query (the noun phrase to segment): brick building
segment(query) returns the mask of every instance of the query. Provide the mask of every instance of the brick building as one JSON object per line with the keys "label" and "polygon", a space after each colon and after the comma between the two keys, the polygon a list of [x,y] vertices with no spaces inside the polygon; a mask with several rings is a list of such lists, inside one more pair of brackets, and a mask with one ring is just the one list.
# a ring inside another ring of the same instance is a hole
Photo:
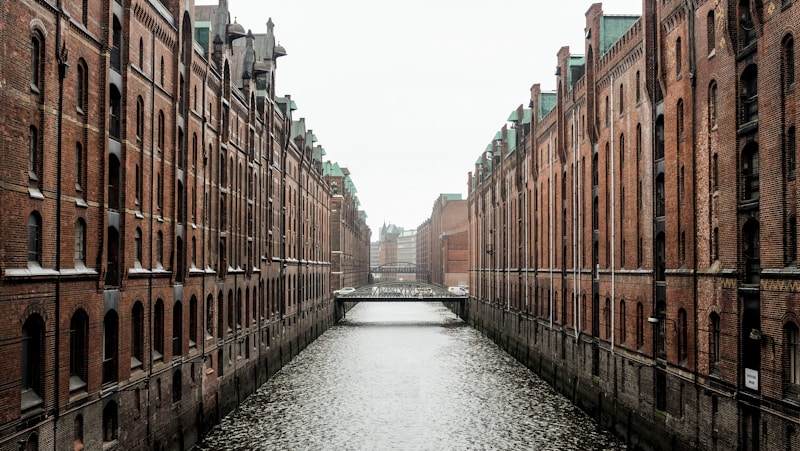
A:
{"label": "brick building", "polygon": [[794,34],[800,21],[800,7],[792,0],[711,2],[705,1],[643,0],[640,16],[608,16],[597,3],[586,12],[585,46],[576,56],[566,47],[556,52],[556,92],[542,92],[538,84],[532,87],[529,106],[516,109],[479,158],[469,179],[471,321],[607,426],[615,428],[632,447],[726,449],[793,449],[800,446],[800,357],[798,309],[797,226]]}
{"label": "brick building", "polygon": [[366,214],[363,210],[359,210],[359,202],[354,184],[348,169],[340,167],[338,163],[327,161],[324,165],[324,176],[332,191],[331,206],[330,234],[331,240],[331,291],[347,286],[356,287],[369,282],[370,262],[370,244],[371,234],[370,230],[366,225]]}
{"label": "brick building", "polygon": [[433,204],[430,217],[423,222],[417,229],[417,257],[420,268],[430,273],[430,283],[445,286],[466,286],[468,282],[469,255],[468,243],[467,201],[461,198],[461,194],[440,194]]}
{"label": "brick building", "polygon": [[[9,207],[2,216],[0,313],[10,320],[2,329],[0,352],[6,362],[0,380],[0,449],[77,449],[186,449],[334,321],[331,272],[331,222],[338,207],[322,162],[323,152],[302,118],[295,118],[293,99],[274,95],[277,60],[287,52],[276,43],[271,19],[264,34],[255,35],[229,19],[226,0],[215,6],[197,6],[186,0],[47,1],[4,1],[2,21],[2,91],[0,202]],[[367,282],[369,233],[362,213],[335,218],[355,258],[346,271],[353,285]]]}

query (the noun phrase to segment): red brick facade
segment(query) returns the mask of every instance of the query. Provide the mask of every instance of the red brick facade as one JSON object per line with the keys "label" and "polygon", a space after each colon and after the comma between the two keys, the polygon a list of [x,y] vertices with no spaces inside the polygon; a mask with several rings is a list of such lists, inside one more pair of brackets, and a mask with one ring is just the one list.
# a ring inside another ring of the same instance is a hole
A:
{"label": "red brick facade", "polygon": [[[322,152],[304,121],[295,117],[292,98],[275,96],[274,73],[285,50],[276,44],[271,21],[265,34],[253,35],[229,20],[225,0],[219,9],[182,0],[80,1],[63,2],[2,1],[2,91],[0,201],[8,207],[2,216],[0,313],[9,320],[1,330],[0,354],[5,362],[0,381],[0,449],[51,448],[185,449],[198,441],[202,434],[335,321],[331,274],[331,224],[335,197],[323,173]],[[358,200],[350,199],[346,216],[336,218],[352,255],[350,284],[367,282],[369,234],[363,213],[351,211]],[[267,55],[255,55],[254,48],[267,49]]]}
{"label": "red brick facade", "polygon": [[470,179],[469,202],[472,300],[470,319],[604,423],[621,431],[631,447],[730,449],[795,449],[800,443],[800,346],[798,340],[797,226],[794,38],[800,18],[797,1],[689,2],[644,0],[640,16],[605,16],[599,3],[586,11],[585,46],[580,56],[563,47],[557,54],[557,91],[550,94],[533,85],[529,109],[519,107],[478,160]]}
{"label": "red brick facade", "polygon": [[430,273],[429,283],[445,286],[456,286],[468,284],[469,252],[467,212],[467,201],[461,198],[461,195],[447,194],[440,194],[438,198],[434,201],[430,217],[417,228],[417,263],[421,268]]}

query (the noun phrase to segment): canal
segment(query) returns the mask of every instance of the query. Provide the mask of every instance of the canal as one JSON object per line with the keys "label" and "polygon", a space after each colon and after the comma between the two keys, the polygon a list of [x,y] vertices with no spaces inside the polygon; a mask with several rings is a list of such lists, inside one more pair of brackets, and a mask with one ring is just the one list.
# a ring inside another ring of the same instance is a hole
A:
{"label": "canal", "polygon": [[440,304],[414,303],[361,303],[348,312],[346,318],[323,334],[208,434],[199,450],[588,450],[622,450],[625,446],[523,366]]}

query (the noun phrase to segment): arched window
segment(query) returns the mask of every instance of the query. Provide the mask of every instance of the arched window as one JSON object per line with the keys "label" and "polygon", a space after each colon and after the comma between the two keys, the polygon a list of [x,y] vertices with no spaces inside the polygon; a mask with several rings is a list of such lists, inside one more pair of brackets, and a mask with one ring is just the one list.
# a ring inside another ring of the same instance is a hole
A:
{"label": "arched window", "polygon": [[225,330],[223,318],[224,318],[224,296],[221,290],[218,295],[217,302],[217,307],[216,311],[217,319],[217,337],[222,339],[225,335]]}
{"label": "arched window", "polygon": [[232,290],[229,290],[227,301],[227,326],[228,328],[227,331],[229,335],[232,331],[233,333],[234,321],[234,313],[233,294]]}
{"label": "arched window", "polygon": [[754,21],[753,21],[750,9],[750,0],[740,0],[739,5],[739,26],[741,49],[743,49],[756,42],[756,29]]}
{"label": "arched window", "polygon": [[751,218],[744,226],[742,230],[742,249],[745,268],[744,283],[756,285],[760,283],[760,237],[759,224],[755,219]]}
{"label": "arched window", "polygon": [[677,329],[677,338],[678,362],[684,365],[688,358],[688,336],[687,313],[685,309],[681,308],[678,312]]}
{"label": "arched window", "polygon": [[176,369],[173,374],[172,381],[172,402],[176,403],[180,401],[182,397],[182,373],[180,369]]}
{"label": "arched window", "polygon": [[134,264],[136,268],[140,268],[142,265],[142,250],[143,252],[142,245],[143,247],[142,240],[142,233],[141,229],[137,227],[134,233]]}
{"label": "arched window", "polygon": [[[74,422],[73,435],[73,439],[74,445],[73,449],[78,450],[84,450],[84,424],[83,415],[79,414],[75,418]],[[84,5],[86,2],[84,0]]]}
{"label": "arched window", "polygon": [[759,151],[757,143],[749,143],[744,149],[742,153],[742,187],[743,191],[742,196],[742,201],[755,201],[759,200],[760,194],[759,167]]}
{"label": "arched window", "polygon": [[86,68],[81,60],[77,65],[76,70],[76,90],[75,97],[76,109],[79,114],[84,114],[86,105],[86,96],[88,93],[88,78]]}
{"label": "arched window", "polygon": [[121,131],[121,96],[119,91],[115,85],[111,85],[109,99],[109,133],[112,138],[119,140]]}
{"label": "arched window", "polygon": [[198,302],[197,297],[193,295],[190,300],[190,309],[189,318],[190,322],[189,327],[189,344],[190,348],[196,347],[196,343],[198,331]]}
{"label": "arched window", "polygon": [[164,244],[163,239],[163,234],[160,229],[156,234],[156,241],[155,245],[156,249],[155,248],[156,254],[156,267],[160,269],[163,268],[163,248]]}
{"label": "arched window", "polygon": [[111,310],[104,316],[103,331],[104,339],[102,352],[103,360],[103,384],[118,382],[118,343],[119,319],[116,311]]}
{"label": "arched window", "polygon": [[145,120],[144,115],[144,101],[142,97],[138,95],[136,103],[136,136],[137,140],[140,144],[144,138],[144,124]]}
{"label": "arched window", "polygon": [[183,333],[183,323],[182,302],[176,301],[174,305],[173,312],[172,337],[172,351],[173,357],[182,355],[183,347],[182,339]]}
{"label": "arched window", "polygon": [[707,16],[706,29],[707,27],[707,40],[708,54],[714,53],[716,43],[715,22],[715,17],[714,10],[710,10]]}
{"label": "arched window", "polygon": [[676,75],[681,77],[682,73],[682,42],[680,37],[678,37],[675,42],[675,61]]}
{"label": "arched window", "polygon": [[77,267],[85,266],[86,252],[86,226],[85,221],[81,218],[79,218],[76,223],[75,234],[74,259],[74,265]]}
{"label": "arched window", "polygon": [[741,108],[741,125],[756,121],[758,120],[758,75],[757,66],[751,64],[743,72],[740,85],[741,92],[740,96]]}
{"label": "arched window", "polygon": [[659,115],[656,120],[655,142],[655,156],[656,160],[664,158],[664,119],[663,115]]}
{"label": "arched window", "polygon": [[793,125],[787,128],[784,145],[785,150],[786,172],[786,176],[787,180],[793,180],[796,175],[796,167],[797,163],[796,154],[796,144],[797,140],[795,127]]}
{"label": "arched window", "polygon": [[624,300],[620,300],[619,315],[619,339],[620,343],[625,343],[627,338],[627,324],[626,309],[626,305]]}
{"label": "arched window", "polygon": [[795,78],[794,42],[792,34],[784,37],[782,44],[782,67],[783,89],[785,92],[792,85],[794,84]]}
{"label": "arched window", "polygon": [[153,325],[153,360],[159,360],[163,359],[164,349],[164,302],[160,299],[158,299],[154,308]]}
{"label": "arched window", "polygon": [[683,139],[684,135],[685,126],[684,121],[684,104],[682,99],[679,99],[677,103],[676,110],[676,129],[677,137],[679,140]]}
{"label": "arched window", "polygon": [[656,197],[656,216],[661,217],[665,216],[665,189],[664,174],[660,172],[656,178],[656,187],[655,191]]}
{"label": "arched window", "polygon": [[784,327],[784,337],[786,344],[785,350],[786,356],[784,360],[786,365],[786,383],[791,387],[797,388],[800,384],[800,332],[796,324],[789,322]]}
{"label": "arched window", "polygon": [[109,162],[108,197],[108,208],[111,210],[119,210],[120,208],[122,192],[121,188],[121,173],[120,162],[116,155],[112,154],[109,157]]}
{"label": "arched window", "polygon": [[88,316],[83,309],[79,309],[73,314],[70,324],[70,375],[69,388],[71,393],[80,390],[85,390],[87,386],[88,376],[88,353],[89,323]]}
{"label": "arched window", "polygon": [[29,127],[28,146],[28,174],[30,182],[35,186],[38,187],[41,182],[42,151],[38,129],[32,125]]}
{"label": "arched window", "polygon": [[43,90],[42,83],[43,78],[42,75],[44,68],[44,50],[45,48],[43,36],[36,31],[31,38],[31,66],[30,70],[31,74],[30,82],[31,88],[35,93],[39,93]]}
{"label": "arched window", "polygon": [[656,317],[658,321],[656,325],[656,336],[654,341],[656,357],[664,359],[666,358],[666,326],[667,322],[666,317],[666,305],[663,301],[659,301],[656,306]]}
{"label": "arched window", "polygon": [[604,311],[605,333],[605,337],[607,340],[611,340],[612,331],[612,327],[611,322],[612,324],[611,303],[610,298],[606,298],[605,303]]}
{"label": "arched window", "polygon": [[158,125],[157,136],[158,150],[163,150],[165,147],[165,116],[162,110],[159,110],[158,114],[158,118],[157,127]]}
{"label": "arched window", "polygon": [[144,360],[144,335],[145,331],[144,326],[144,309],[142,303],[137,301],[132,308],[131,329],[131,370],[142,368]]}
{"label": "arched window", "polygon": [[22,328],[21,355],[21,409],[23,413],[33,413],[42,409],[44,393],[44,382],[42,378],[44,373],[44,337],[45,331],[43,319],[37,314],[33,314],[27,319]]}
{"label": "arched window", "polygon": [[85,157],[82,144],[78,141],[76,144],[75,160],[76,158],[76,191],[81,192],[85,184],[85,174],[84,170],[85,164]]}
{"label": "arched window", "polygon": [[636,308],[636,346],[637,350],[642,350],[644,343],[644,315],[643,304],[640,302],[638,302]]}
{"label": "arched window", "polygon": [[118,410],[116,402],[112,400],[107,403],[103,410],[103,442],[106,443],[116,441],[118,437]]}
{"label": "arched window", "polygon": [[713,128],[717,127],[718,105],[718,95],[717,86],[716,82],[712,82],[709,86],[708,105],[709,127],[713,129]]}
{"label": "arched window", "polygon": [[41,217],[38,212],[34,212],[29,215],[28,222],[28,256],[27,260],[30,267],[32,265],[41,267],[42,261],[42,231],[41,226],[42,222]]}
{"label": "arched window", "polygon": [[666,255],[665,236],[663,232],[662,232],[657,235],[656,240],[656,280],[660,282],[665,282],[666,262]]}
{"label": "arched window", "polygon": [[112,226],[108,228],[108,237],[107,260],[106,279],[105,284],[113,286],[118,285],[119,281],[119,245],[120,247],[119,238],[119,234],[116,228]]}
{"label": "arched window", "polygon": [[144,43],[143,38],[140,38],[139,42],[138,53],[138,63],[140,68],[144,68]]}
{"label": "arched window", "polygon": [[709,317],[709,354],[710,374],[717,374],[721,355],[721,340],[720,317],[716,312],[712,312]]}
{"label": "arched window", "polygon": [[116,15],[114,14],[112,26],[112,45],[110,57],[111,67],[119,73],[121,69],[121,59],[122,37],[122,27],[120,22]]}

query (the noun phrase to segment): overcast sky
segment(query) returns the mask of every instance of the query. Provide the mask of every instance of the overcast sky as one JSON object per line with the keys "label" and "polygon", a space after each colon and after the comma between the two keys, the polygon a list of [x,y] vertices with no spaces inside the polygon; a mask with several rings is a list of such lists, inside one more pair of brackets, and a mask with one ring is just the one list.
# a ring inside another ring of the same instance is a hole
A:
{"label": "overcast sky", "polygon": [[[326,158],[349,168],[375,241],[384,222],[413,230],[429,217],[439,193],[461,193],[466,200],[468,175],[479,155],[518,105],[528,106],[530,86],[539,82],[544,90],[555,90],[556,55],[561,46],[569,46],[573,54],[584,54],[585,13],[593,2],[580,0],[286,0],[277,2],[261,0],[229,0],[230,17],[255,33],[265,33],[268,17],[274,21],[276,38],[289,54],[277,61],[276,95],[291,95],[298,107],[294,118],[303,117],[327,153]],[[603,2],[604,14],[641,14],[641,0],[610,0]],[[217,4],[210,0],[196,0],[197,4]]]}

